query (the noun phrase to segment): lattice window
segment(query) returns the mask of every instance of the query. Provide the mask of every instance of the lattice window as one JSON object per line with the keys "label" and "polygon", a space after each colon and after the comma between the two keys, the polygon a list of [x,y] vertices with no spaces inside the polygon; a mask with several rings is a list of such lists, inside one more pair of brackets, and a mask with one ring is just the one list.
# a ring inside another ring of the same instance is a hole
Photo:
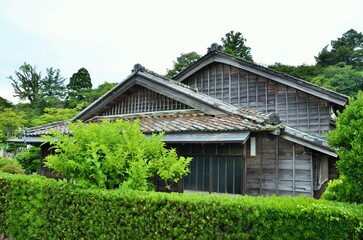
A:
{"label": "lattice window", "polygon": [[157,93],[145,88],[143,88],[133,93],[127,98],[122,100],[111,108],[103,113],[102,116],[117,115],[135,113],[149,112],[164,111],[174,110],[191,109],[191,107],[175,100],[169,98],[163,95]]}

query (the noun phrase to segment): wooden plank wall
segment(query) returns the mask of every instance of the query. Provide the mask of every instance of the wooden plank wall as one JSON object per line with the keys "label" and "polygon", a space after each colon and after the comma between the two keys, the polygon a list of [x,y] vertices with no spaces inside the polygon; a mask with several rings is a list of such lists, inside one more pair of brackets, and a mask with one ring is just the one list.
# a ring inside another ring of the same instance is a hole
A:
{"label": "wooden plank wall", "polygon": [[172,110],[191,109],[189,106],[177,101],[157,93],[143,87],[137,86],[137,89],[126,97],[121,100],[112,107],[102,114],[104,116],[124,114],[137,113],[149,112],[164,111]]}
{"label": "wooden plank wall", "polygon": [[213,63],[190,77],[184,83],[196,88],[201,92],[240,107],[251,108],[265,113],[278,112],[283,123],[319,137],[325,138],[325,134],[330,128],[330,111],[331,104],[324,100],[279,83],[235,67],[220,63]]}
{"label": "wooden plank wall", "polygon": [[313,193],[312,186],[312,157],[310,153],[305,152],[303,146],[290,142],[279,137],[265,134],[256,135],[257,154],[256,157],[250,157],[250,142],[246,142],[246,194],[258,196],[259,195],[272,195],[272,194],[289,196],[304,195],[312,197]]}

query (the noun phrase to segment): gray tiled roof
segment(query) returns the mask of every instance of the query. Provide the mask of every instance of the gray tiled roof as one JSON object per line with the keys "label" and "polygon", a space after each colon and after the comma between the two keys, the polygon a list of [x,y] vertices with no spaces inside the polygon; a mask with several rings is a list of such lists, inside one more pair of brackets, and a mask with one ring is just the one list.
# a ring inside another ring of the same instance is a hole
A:
{"label": "gray tiled roof", "polygon": [[155,113],[148,115],[142,114],[144,115],[114,116],[97,117],[92,119],[92,121],[124,119],[140,119],[140,128],[145,133],[164,132],[168,133],[175,132],[184,132],[207,131],[211,132],[222,131],[239,131],[243,130],[256,131],[271,131],[280,128],[266,123],[257,122],[239,115],[229,115],[225,114],[213,115],[208,115],[199,111],[176,112],[176,111],[172,113],[169,112],[165,113]]}
{"label": "gray tiled roof", "polygon": [[[140,129],[145,133],[149,133],[164,132],[168,133],[189,132],[197,132],[201,131],[206,132],[229,131],[271,131],[279,129],[279,126],[275,126],[257,121],[252,120],[239,115],[230,115],[226,114],[214,115],[208,115],[199,111],[193,110],[184,111],[162,112],[158,112],[138,114],[115,115],[111,116],[102,116],[94,117],[86,122],[98,122],[104,120],[114,121],[118,119],[133,120],[139,119],[140,123]],[[48,135],[51,129],[67,134],[69,131],[67,121],[58,122],[44,125],[33,128],[28,128],[26,132],[26,136],[35,136]]]}

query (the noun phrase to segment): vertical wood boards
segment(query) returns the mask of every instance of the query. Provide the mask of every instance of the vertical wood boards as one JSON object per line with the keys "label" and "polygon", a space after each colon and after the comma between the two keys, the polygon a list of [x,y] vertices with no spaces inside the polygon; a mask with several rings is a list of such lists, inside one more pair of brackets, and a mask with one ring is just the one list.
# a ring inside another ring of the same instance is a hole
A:
{"label": "vertical wood boards", "polygon": [[186,79],[185,84],[192,86],[197,86],[199,91],[203,93],[237,106],[249,108],[266,113],[277,112],[280,116],[282,122],[290,126],[325,139],[325,133],[330,129],[330,120],[329,111],[331,103],[312,95],[306,93],[257,75],[232,66],[220,63],[213,63]]}
{"label": "vertical wood boards", "polygon": [[121,99],[107,110],[100,115],[104,115],[103,116],[136,113],[149,112],[162,111],[175,110],[188,109],[192,109],[189,106],[177,101],[157,93],[143,87],[138,86],[136,90],[130,94],[125,97]]}
{"label": "vertical wood boards", "polygon": [[303,146],[293,143],[278,137],[261,133],[257,135],[257,148],[260,149],[256,157],[250,157],[249,140],[246,144],[246,188],[246,194],[251,195],[270,195],[274,194],[279,195],[287,195],[291,196],[302,195],[311,196],[313,195],[311,170],[312,168],[312,162],[310,153],[306,152]]}

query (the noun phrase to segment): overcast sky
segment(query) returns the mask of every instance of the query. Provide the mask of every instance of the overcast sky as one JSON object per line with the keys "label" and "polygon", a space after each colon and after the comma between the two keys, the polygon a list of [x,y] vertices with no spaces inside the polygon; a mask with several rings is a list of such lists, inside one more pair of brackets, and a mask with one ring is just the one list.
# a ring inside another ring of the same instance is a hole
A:
{"label": "overcast sky", "polygon": [[352,28],[359,32],[363,32],[363,0],[357,0],[228,0],[219,1],[189,0],[178,1],[168,0],[140,0],[132,1],[110,0],[0,0],[0,96],[15,102],[11,81],[7,78],[25,62],[35,66],[43,73],[48,66],[60,69],[61,75],[67,79],[81,67],[85,67],[91,75],[93,86],[96,87],[104,82],[120,82],[130,74],[134,64],[140,63],[149,69],[160,74],[165,74],[167,68],[172,68],[174,59],[182,53],[194,51],[204,55],[212,42],[220,43],[220,39],[231,30],[240,31],[247,40],[246,45],[250,47],[253,58],[258,64],[271,64],[279,62],[291,65],[315,64],[315,57],[322,48]]}

